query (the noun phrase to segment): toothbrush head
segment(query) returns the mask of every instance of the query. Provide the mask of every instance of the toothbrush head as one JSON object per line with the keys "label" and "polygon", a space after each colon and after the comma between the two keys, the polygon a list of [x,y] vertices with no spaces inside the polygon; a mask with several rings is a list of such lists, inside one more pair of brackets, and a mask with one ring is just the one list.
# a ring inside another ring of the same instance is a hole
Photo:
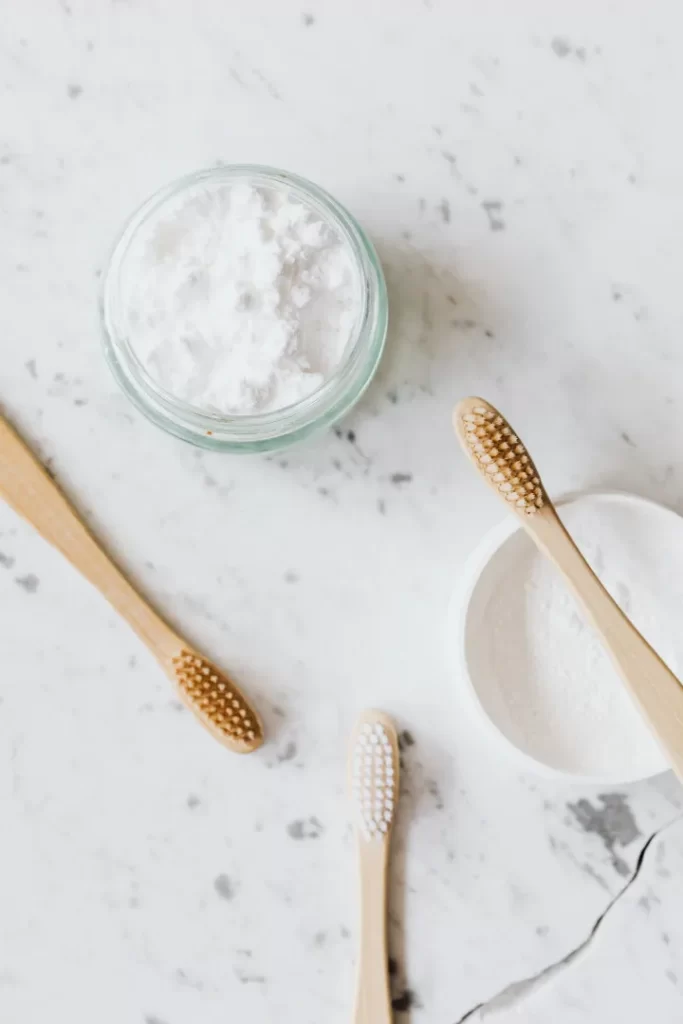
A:
{"label": "toothbrush head", "polygon": [[353,737],[351,752],[351,783],[358,830],[363,841],[370,842],[382,841],[389,838],[395,817],[398,794],[399,766],[398,745],[396,731],[389,717],[378,711],[367,711],[360,718]]}
{"label": "toothbrush head", "polygon": [[550,501],[534,464],[525,447],[510,425],[498,411],[483,399],[472,396],[461,401],[454,411],[454,425],[456,433],[464,450],[486,481],[511,507],[521,517],[531,516],[548,505]]}
{"label": "toothbrush head", "polygon": [[185,703],[197,716],[205,727],[225,746],[238,753],[249,753],[261,746],[264,740],[263,729],[258,715],[237,686],[207,659],[193,650],[183,649],[171,660],[171,672],[178,686],[180,695]]}

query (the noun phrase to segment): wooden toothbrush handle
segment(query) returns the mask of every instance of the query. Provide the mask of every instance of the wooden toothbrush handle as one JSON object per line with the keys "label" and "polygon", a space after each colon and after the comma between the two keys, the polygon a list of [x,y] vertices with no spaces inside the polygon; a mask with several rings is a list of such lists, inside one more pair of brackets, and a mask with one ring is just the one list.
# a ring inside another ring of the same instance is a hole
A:
{"label": "wooden toothbrush handle", "polygon": [[526,520],[525,524],[529,533],[543,552],[547,554],[561,572],[598,633],[633,698],[658,739],[678,777],[683,781],[683,686],[625,615],[589,566],[553,509],[547,507]]}
{"label": "wooden toothbrush handle", "polygon": [[361,888],[360,949],[359,954],[357,992],[354,1024],[391,1024],[392,1016],[388,977],[388,961],[386,927],[387,910],[386,905],[387,879],[388,840],[361,842],[360,880]]}
{"label": "wooden toothbrush handle", "polygon": [[146,645],[160,658],[167,659],[178,650],[181,643],[171,629],[135,590],[95,540],[62,493],[33,454],[8,423],[0,417],[0,497],[56,548],[91,582],[130,625]]}

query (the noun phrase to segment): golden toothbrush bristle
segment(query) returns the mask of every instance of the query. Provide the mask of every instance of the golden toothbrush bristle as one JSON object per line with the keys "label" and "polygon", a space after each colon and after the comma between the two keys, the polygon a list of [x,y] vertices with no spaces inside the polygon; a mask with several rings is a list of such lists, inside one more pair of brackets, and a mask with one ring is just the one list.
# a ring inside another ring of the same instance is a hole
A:
{"label": "golden toothbrush bristle", "polygon": [[458,436],[466,452],[490,485],[520,514],[533,515],[548,503],[548,498],[537,470],[523,443],[503,416],[482,398],[467,398],[458,404],[454,413],[454,425]]}
{"label": "golden toothbrush bristle", "polygon": [[225,745],[238,752],[251,752],[263,743],[263,730],[260,720],[253,709],[235,685],[208,660],[194,651],[183,649],[173,660],[173,670],[182,697],[204,724]]}

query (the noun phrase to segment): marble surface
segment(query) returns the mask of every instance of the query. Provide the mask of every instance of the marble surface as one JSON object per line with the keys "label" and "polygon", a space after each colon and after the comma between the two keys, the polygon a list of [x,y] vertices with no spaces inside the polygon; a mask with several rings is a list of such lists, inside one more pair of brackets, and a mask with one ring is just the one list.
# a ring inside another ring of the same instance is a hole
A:
{"label": "marble surface", "polygon": [[[683,801],[672,776],[608,792],[520,775],[492,751],[461,709],[444,651],[445,606],[466,554],[501,511],[457,452],[449,425],[450,405],[465,393],[481,391],[526,429],[553,492],[598,485],[631,489],[683,510],[680,260],[683,229],[683,149],[677,125],[683,83],[676,4],[654,4],[645,20],[616,5],[543,5],[404,0],[285,3],[35,0],[15,7],[0,44],[1,402],[141,587],[213,657],[236,674],[262,706],[271,741],[258,756],[231,758],[182,712],[152,658],[88,585],[6,508],[0,508],[0,599],[3,611],[0,692],[0,1019],[8,1024],[69,1020],[73,1024],[206,1024],[242,1020],[332,1024],[351,1020],[356,934],[355,862],[343,774],[347,735],[359,708],[380,704],[404,729],[404,789],[393,874],[391,936],[397,1021],[678,1022],[683,1014]],[[377,241],[391,292],[392,325],[387,354],[374,386],[340,430],[282,457],[242,459],[198,453],[140,419],[114,385],[100,353],[95,295],[108,248],[127,213],[160,184],[217,160],[267,162],[310,176],[345,202]]]}

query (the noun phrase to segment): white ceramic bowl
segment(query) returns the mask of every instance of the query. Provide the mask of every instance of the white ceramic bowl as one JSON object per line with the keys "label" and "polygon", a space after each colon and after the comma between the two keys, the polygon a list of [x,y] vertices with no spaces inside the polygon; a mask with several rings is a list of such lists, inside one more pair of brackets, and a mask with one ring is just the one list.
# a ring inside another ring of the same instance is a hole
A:
{"label": "white ceramic bowl", "polygon": [[[454,667],[458,698],[470,711],[491,744],[510,765],[558,780],[607,785],[624,784],[659,774],[669,767],[659,748],[648,745],[646,756],[640,758],[640,765],[630,757],[609,765],[609,770],[592,774],[573,772],[543,759],[525,749],[506,733],[503,724],[495,722],[482,697],[482,679],[477,677],[476,661],[482,661],[472,656],[473,634],[477,643],[487,643],[486,624],[474,621],[473,598],[476,604],[478,587],[491,587],[498,570],[502,579],[506,563],[504,548],[508,543],[533,545],[514,516],[510,516],[483,537],[466,562],[452,598],[448,619],[448,656]],[[642,518],[646,536],[652,540],[652,556],[662,561],[667,550],[683,571],[683,519],[669,509],[638,496],[616,492],[601,492],[569,497],[558,503],[558,508],[592,502],[609,521],[609,512],[615,505],[628,507],[630,513]],[[665,534],[669,536],[679,533],[673,552],[657,539]],[[683,665],[683,639],[676,653]],[[672,614],[671,634],[675,637],[678,631]]]}

